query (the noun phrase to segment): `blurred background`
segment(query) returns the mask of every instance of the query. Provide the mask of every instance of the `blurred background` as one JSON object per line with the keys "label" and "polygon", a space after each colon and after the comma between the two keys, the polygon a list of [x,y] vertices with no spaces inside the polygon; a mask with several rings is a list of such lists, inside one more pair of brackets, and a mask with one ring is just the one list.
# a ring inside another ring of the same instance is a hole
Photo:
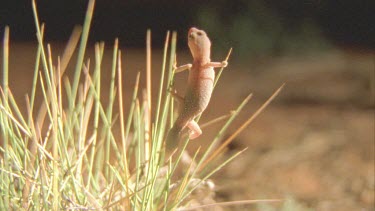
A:
{"label": "blurred background", "polygon": [[[147,28],[152,30],[153,66],[155,81],[160,73],[162,48],[167,30],[178,31],[178,64],[192,61],[186,43],[186,34],[191,25],[206,30],[212,42],[212,56],[215,61],[223,60],[230,46],[234,49],[229,63],[212,98],[211,105],[203,116],[202,123],[234,109],[250,92],[255,96],[239,120],[237,126],[248,118],[281,84],[286,83],[286,87],[271,105],[228,147],[228,153],[248,147],[247,151],[214,177],[217,190],[216,197],[217,201],[269,198],[293,198],[302,210],[310,208],[318,210],[374,210],[374,182],[375,78],[375,1],[369,0],[350,1],[317,0],[311,1],[287,0],[283,1],[261,0],[173,1],[143,1],[97,0],[89,40],[88,58],[92,54],[94,42],[105,41],[109,52],[115,38],[119,38],[121,48],[125,52],[124,59],[128,75],[125,80],[130,94],[136,72],[145,70],[145,37]],[[19,101],[23,102],[25,93],[30,89],[36,48],[35,26],[30,1],[2,1],[0,5],[0,33],[2,37],[5,25],[10,25],[10,66],[11,88]],[[40,21],[46,24],[45,41],[50,42],[55,56],[61,53],[75,26],[83,23],[88,0],[38,0],[37,4]],[[220,125],[205,129],[201,139],[190,146],[192,150],[212,139]],[[183,92],[186,82],[187,73],[176,76],[176,87]],[[267,204],[250,208],[273,210]],[[104,65],[110,65],[111,59],[108,54]],[[250,207],[242,206],[238,210]]]}

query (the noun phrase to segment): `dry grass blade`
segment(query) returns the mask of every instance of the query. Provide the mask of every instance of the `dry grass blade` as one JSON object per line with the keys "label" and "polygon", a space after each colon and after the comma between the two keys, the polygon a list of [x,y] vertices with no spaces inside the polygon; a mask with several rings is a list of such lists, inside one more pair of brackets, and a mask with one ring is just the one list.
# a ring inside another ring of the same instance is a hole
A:
{"label": "dry grass blade", "polygon": [[[231,113],[220,116],[209,121],[200,125],[200,128],[203,129],[215,124],[216,124],[229,118],[233,115],[233,112],[231,112]],[[182,133],[182,138],[186,138],[188,135],[188,133],[184,133],[183,135]]]}
{"label": "dry grass blade", "polygon": [[[128,163],[127,156],[126,144],[125,133],[124,111],[123,101],[123,97],[124,95],[122,89],[123,88],[122,83],[122,68],[121,55],[121,51],[119,51],[118,54],[118,87],[119,93],[118,100],[119,104],[120,122],[121,138],[122,144],[122,148],[123,162]],[[126,165],[124,165],[125,169],[124,168],[125,174],[125,184],[128,184],[127,181],[129,177],[129,173],[128,166]]]}
{"label": "dry grass blade", "polygon": [[63,53],[61,61],[61,76],[64,73],[75,50],[79,41],[80,36],[82,31],[82,27],[78,26],[77,26],[75,27],[74,27],[73,31],[69,39],[66,47]]}
{"label": "dry grass blade", "polygon": [[12,114],[7,111],[4,107],[5,106],[0,105],[0,109],[3,110],[3,111],[8,117],[9,118],[13,121],[13,123],[17,125],[20,130],[24,132],[24,134],[28,136],[29,137],[31,137],[31,132],[29,131],[25,128],[24,128],[20,122],[14,118]]}
{"label": "dry grass blade", "polygon": [[249,124],[253,122],[253,121],[269,104],[280,92],[284,86],[286,84],[284,84],[279,88],[274,92],[274,93],[258,110],[244,123],[226,140],[223,143],[219,148],[215,150],[211,156],[203,163],[201,168],[203,168],[212,160],[225,149],[225,147],[233,141],[235,137],[245,129]]}
{"label": "dry grass blade", "polygon": [[94,8],[95,4],[95,0],[89,0],[85,17],[85,22],[84,22],[80,45],[78,53],[77,62],[75,70],[74,78],[72,88],[72,96],[70,100],[70,109],[73,109],[74,103],[75,102],[78,88],[80,76],[82,69],[84,57],[86,50],[86,45],[88,40],[89,32],[90,27],[93,15]]}
{"label": "dry grass blade", "polygon": [[7,25],[5,28],[3,42],[3,79],[3,87],[5,95],[5,103],[7,100],[6,96],[7,98],[8,82],[8,67],[9,49],[9,28]]}
{"label": "dry grass blade", "polygon": [[145,113],[144,117],[145,125],[145,153],[146,165],[146,169],[148,169],[148,161],[150,156],[150,152],[151,128],[151,123],[152,109],[151,100],[152,102],[151,93],[151,31],[147,29],[146,42],[146,91],[147,93],[145,97],[146,104],[145,107]]}
{"label": "dry grass blade", "polygon": [[[215,78],[214,85],[215,88],[216,86],[216,85],[224,69],[224,67],[222,67]],[[224,61],[225,61],[227,62],[232,52],[233,48],[230,48],[228,53]]]}
{"label": "dry grass blade", "polygon": [[[78,43],[80,36],[82,30],[81,27],[75,27],[69,40],[67,46],[64,51],[61,61],[60,71],[62,71],[53,79],[58,82],[57,86],[61,82],[61,78],[64,73]],[[50,98],[48,98],[49,100],[47,101],[43,101],[40,108],[36,120],[37,118],[37,123],[42,127],[44,123],[45,116],[47,111],[46,106],[50,103]],[[42,25],[40,32],[41,30],[41,40],[43,37],[43,27]],[[52,92],[48,91],[48,96],[50,96]],[[40,46],[42,46],[41,43]]]}
{"label": "dry grass blade", "polygon": [[[147,31],[146,46],[146,80],[147,98],[147,103],[149,111],[148,115],[148,119],[151,120],[151,100],[152,102],[151,93],[151,31],[149,30]],[[151,122],[149,120],[148,124],[148,128],[150,132],[151,125]]]}
{"label": "dry grass blade", "polygon": [[284,200],[280,199],[259,199],[257,200],[242,200],[238,201],[220,202],[216,203],[208,204],[197,206],[186,208],[181,208],[177,210],[180,211],[186,211],[195,210],[199,210],[211,207],[220,206],[220,207],[227,206],[243,205],[247,204],[264,203],[268,203],[281,202]]}
{"label": "dry grass blade", "polygon": [[233,112],[228,113],[230,114],[226,114],[218,117],[207,122],[200,125],[201,130],[202,129],[208,127],[212,125],[220,122],[227,119],[233,115]]}

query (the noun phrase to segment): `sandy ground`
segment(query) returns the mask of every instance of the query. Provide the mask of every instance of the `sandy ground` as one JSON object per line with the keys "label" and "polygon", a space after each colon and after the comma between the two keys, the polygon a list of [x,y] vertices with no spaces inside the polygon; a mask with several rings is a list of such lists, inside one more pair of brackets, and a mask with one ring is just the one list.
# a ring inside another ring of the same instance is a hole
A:
{"label": "sandy ground", "polygon": [[[319,210],[374,210],[374,131],[375,125],[374,106],[375,84],[374,55],[346,53],[334,51],[312,56],[299,57],[269,58],[255,61],[250,58],[245,61],[234,60],[225,71],[213,96],[211,104],[203,116],[202,123],[234,109],[249,93],[253,93],[253,98],[234,126],[230,128],[228,135],[240,124],[244,121],[282,84],[286,82],[285,88],[275,100],[228,148],[228,154],[249,147],[242,155],[213,177],[216,187],[216,199],[220,201],[267,198],[282,198],[292,197],[303,207]],[[26,92],[30,91],[36,47],[29,43],[12,43],[10,51],[11,58],[10,65],[10,84],[17,101],[24,105]],[[125,71],[125,95],[129,97],[132,90],[136,71],[145,71],[145,54],[143,50],[123,49]],[[220,123],[204,130],[204,135],[190,146],[191,150],[210,141],[220,126]],[[153,58],[155,80],[158,80],[161,64],[161,51],[154,51]],[[183,93],[188,73],[182,73],[176,77],[176,89]],[[190,58],[187,52],[179,52],[179,63],[189,62]],[[53,55],[61,54],[61,45],[53,44]],[[111,49],[106,49],[108,56],[104,61],[104,66],[109,67]],[[253,206],[239,206],[235,209],[257,208]],[[108,80],[110,76],[104,73],[103,80]],[[153,89],[157,90],[156,82]],[[89,54],[93,58],[91,49]]]}

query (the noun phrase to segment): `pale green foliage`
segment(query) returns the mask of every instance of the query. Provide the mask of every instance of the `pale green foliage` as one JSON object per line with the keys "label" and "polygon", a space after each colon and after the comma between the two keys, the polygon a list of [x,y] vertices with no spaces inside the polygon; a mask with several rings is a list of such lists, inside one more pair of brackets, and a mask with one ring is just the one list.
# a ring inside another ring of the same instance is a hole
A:
{"label": "pale green foliage", "polygon": [[[112,65],[109,98],[103,103],[101,85],[101,67],[104,51],[104,43],[95,44],[95,58],[92,66],[89,59],[84,59],[88,34],[93,10],[94,1],[90,1],[86,16],[80,43],[74,77],[71,82],[64,73],[77,44],[79,33],[75,32],[62,57],[54,61],[50,44],[45,45],[43,41],[43,26],[40,27],[35,1],[33,5],[37,33],[38,47],[35,62],[35,73],[31,90],[28,95],[26,116],[22,114],[8,87],[8,34],[4,37],[3,50],[3,81],[0,102],[0,119],[2,140],[1,145],[0,187],[1,191],[0,203],[1,209],[8,208],[16,209],[25,208],[39,209],[106,208],[144,210],[172,209],[187,203],[183,200],[201,183],[194,182],[195,186],[189,185],[194,174],[188,173],[172,182],[171,177],[177,168],[182,150],[177,154],[178,160],[164,165],[164,160],[160,160],[164,154],[163,139],[170,126],[169,119],[172,112],[170,105],[172,100],[167,89],[172,84],[173,76],[172,68],[175,56],[176,44],[176,36],[174,32],[171,40],[168,32],[166,40],[157,106],[155,110],[155,121],[149,124],[148,113],[153,109],[147,107],[149,99],[138,99],[140,73],[137,77],[132,99],[122,99],[122,82],[121,53],[118,47],[118,40],[114,44],[112,56],[113,60]],[[123,100],[131,100],[128,117],[124,117]],[[36,91],[43,93],[43,102],[40,106],[35,104]],[[122,136],[116,137],[112,131],[114,127],[121,128]],[[167,170],[164,176],[159,176],[159,168],[165,165]],[[119,106],[120,115],[113,114],[114,106]],[[169,78],[164,79],[165,72]],[[170,187],[173,182],[173,192]],[[121,121],[114,121],[118,117]]]}
{"label": "pale green foliage", "polygon": [[[35,210],[82,209],[147,210],[169,210],[189,206],[195,189],[201,189],[209,177],[242,152],[238,152],[225,161],[216,166],[208,165],[239,132],[252,121],[253,117],[221,146],[214,151],[226,130],[250,98],[246,98],[236,110],[225,116],[218,119],[227,121],[212,142],[208,149],[199,156],[197,151],[193,157],[197,164],[195,168],[188,167],[179,178],[176,173],[183,153],[188,143],[188,139],[183,140],[183,146],[168,163],[164,159],[164,138],[174,119],[173,113],[173,101],[168,90],[173,83],[176,45],[176,32],[171,37],[168,31],[166,38],[158,90],[156,107],[151,107],[148,97],[138,98],[140,90],[139,83],[141,72],[136,77],[132,96],[123,100],[122,80],[123,74],[121,59],[121,52],[118,48],[118,39],[114,44],[112,54],[111,80],[109,82],[109,93],[103,93],[101,80],[104,43],[96,43],[94,59],[85,58],[86,45],[94,6],[94,0],[90,0],[81,34],[81,29],[75,29],[62,56],[57,57],[52,55],[52,46],[43,42],[43,25],[40,25],[36,5],[33,0],[33,9],[37,33],[38,47],[35,62],[35,70],[31,92],[27,94],[27,108],[22,113],[8,86],[8,63],[9,29],[6,27],[3,45],[3,79],[0,95],[0,209],[18,210],[24,208]],[[73,79],[69,80],[65,73],[74,51],[79,51]],[[42,93],[43,98],[41,105],[35,104],[36,92]],[[121,135],[114,135],[113,128],[120,128]],[[125,100],[131,101],[129,109],[123,106]],[[152,50],[148,44],[148,54]],[[106,100],[101,96],[110,96]],[[114,113],[116,106],[119,113]],[[80,38],[80,46],[76,48]],[[128,111],[126,118],[124,109]]]}

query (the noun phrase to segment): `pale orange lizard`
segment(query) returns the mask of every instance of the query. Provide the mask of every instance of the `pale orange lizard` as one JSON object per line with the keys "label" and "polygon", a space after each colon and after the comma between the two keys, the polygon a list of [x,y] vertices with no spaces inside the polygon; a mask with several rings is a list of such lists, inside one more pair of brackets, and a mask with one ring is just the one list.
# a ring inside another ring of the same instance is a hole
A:
{"label": "pale orange lizard", "polygon": [[166,143],[167,149],[171,150],[175,148],[179,142],[182,131],[186,126],[190,129],[189,138],[194,139],[201,135],[202,131],[197,123],[194,119],[205,110],[210,100],[213,89],[215,74],[214,67],[227,67],[227,61],[219,62],[211,62],[210,56],[211,46],[210,40],[205,32],[194,27],[192,27],[188,32],[188,45],[193,57],[193,64],[186,64],[179,67],[175,68],[175,73],[189,69],[188,85],[185,96],[184,98],[174,93],[171,94],[180,102],[180,113],[173,126],[170,130],[167,136]]}

